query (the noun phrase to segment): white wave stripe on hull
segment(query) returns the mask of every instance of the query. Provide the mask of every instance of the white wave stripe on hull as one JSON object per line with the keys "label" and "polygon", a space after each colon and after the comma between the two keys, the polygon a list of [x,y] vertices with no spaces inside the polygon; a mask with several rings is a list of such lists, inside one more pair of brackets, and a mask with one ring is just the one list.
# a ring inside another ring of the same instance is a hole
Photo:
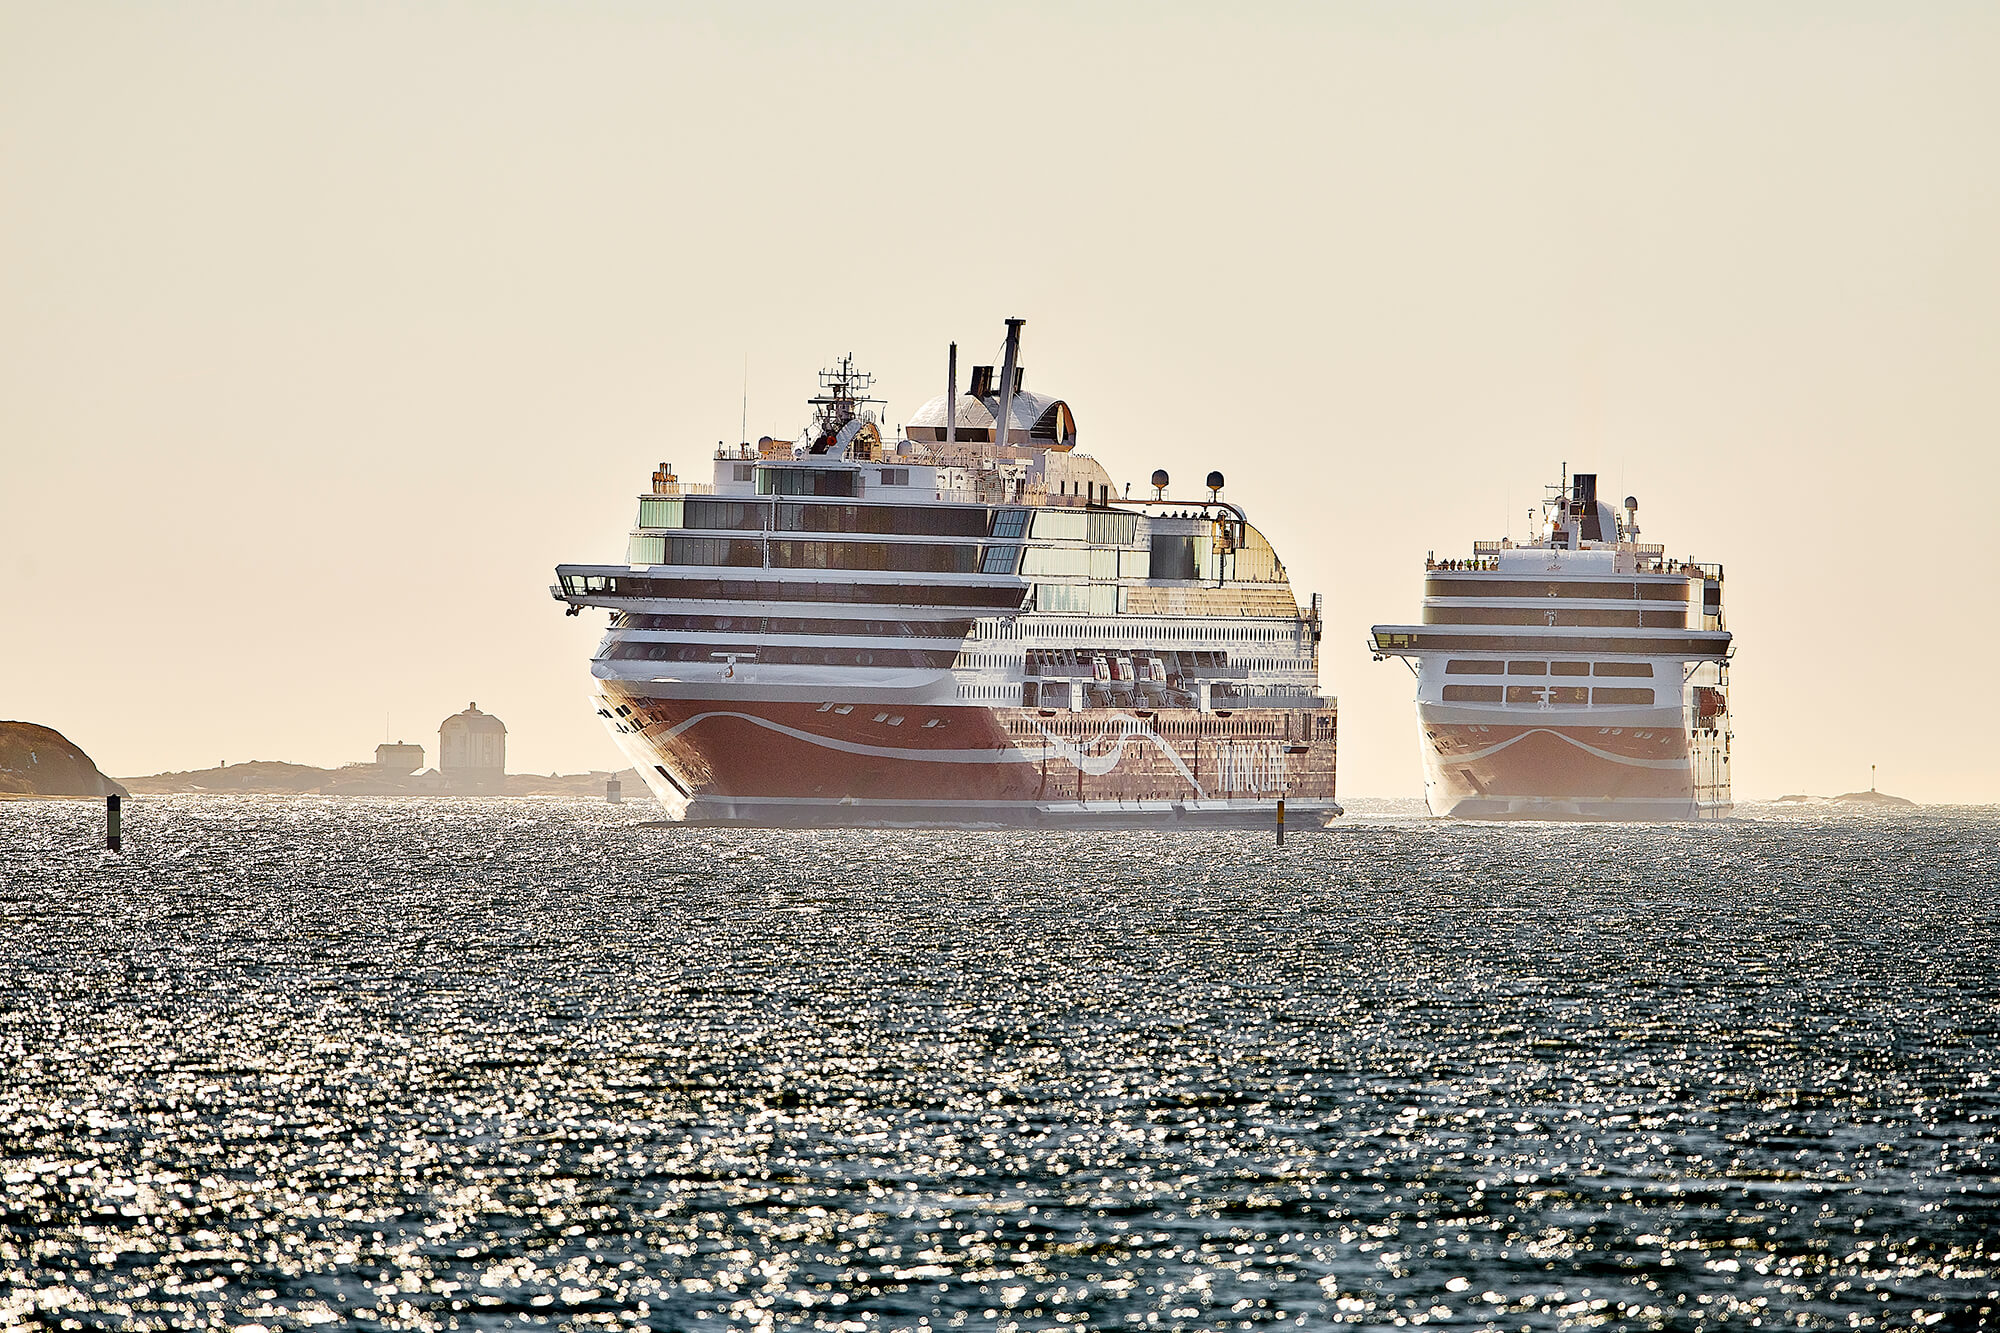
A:
{"label": "white wave stripe on hull", "polygon": [[[672,818],[697,824],[818,827],[822,826],[1035,828],[1039,827],[1114,828],[1209,827],[1266,828],[1274,821],[1274,805],[1269,797],[1157,799],[1150,798],[1083,802],[1056,800],[1027,801],[882,799],[861,797],[815,798],[759,796],[755,797],[704,797],[689,804]],[[1290,797],[1294,829],[1303,831],[1325,826],[1345,812],[1336,801]]]}
{"label": "white wave stripe on hull", "polygon": [[1623,755],[1594,746],[1552,728],[1535,728],[1520,733],[1483,750],[1455,753],[1450,756],[1450,761],[1456,764],[1483,759],[1501,752],[1532,736],[1549,735],[1561,740],[1595,757],[1625,766],[1666,771],[1685,770],[1690,769],[1690,760],[1686,757],[1663,759],[1646,759]]}
{"label": "white wave stripe on hull", "polygon": [[[1210,799],[1209,791],[1169,745],[1136,717],[1124,717],[1108,751],[1089,748],[1110,733],[1108,726],[1081,743],[1059,736],[1038,721],[1035,725],[1046,741],[1043,746],[1000,749],[955,750],[881,746],[816,735],[754,714],[733,710],[711,710],[690,716],[664,733],[675,737],[703,721],[716,718],[737,719],[821,748],[870,757],[953,764],[1038,763],[1050,758],[1065,760],[1089,776],[1102,777],[1116,770],[1128,742],[1137,737],[1156,748],[1197,793],[1197,799]],[[1237,755],[1233,747],[1223,752],[1231,773],[1240,771],[1241,781],[1235,785],[1255,790],[1283,788],[1282,747],[1266,742],[1270,755]]]}

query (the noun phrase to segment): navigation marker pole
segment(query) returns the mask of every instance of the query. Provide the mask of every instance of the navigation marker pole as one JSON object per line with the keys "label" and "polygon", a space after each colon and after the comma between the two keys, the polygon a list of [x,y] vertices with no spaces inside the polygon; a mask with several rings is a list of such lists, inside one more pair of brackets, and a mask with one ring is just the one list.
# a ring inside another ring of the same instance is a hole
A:
{"label": "navigation marker pole", "polygon": [[106,848],[113,852],[122,852],[122,797],[114,793],[106,796],[107,821]]}
{"label": "navigation marker pole", "polygon": [[1281,796],[1277,799],[1276,812],[1276,846],[1283,847],[1285,839],[1285,799]]}

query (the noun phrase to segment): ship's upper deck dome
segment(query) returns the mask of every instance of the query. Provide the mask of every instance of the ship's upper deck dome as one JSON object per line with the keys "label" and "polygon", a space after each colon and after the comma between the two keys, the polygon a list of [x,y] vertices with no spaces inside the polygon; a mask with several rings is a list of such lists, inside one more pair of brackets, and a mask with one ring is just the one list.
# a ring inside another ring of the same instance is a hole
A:
{"label": "ship's upper deck dome", "polygon": [[[1023,389],[1015,391],[1010,404],[1010,418],[1005,443],[1071,449],[1076,444],[1076,425],[1068,404],[1056,398]],[[961,442],[993,442],[1000,400],[998,393],[977,396],[963,392],[957,398],[955,415],[956,437]],[[941,442],[945,439],[946,395],[937,395],[919,407],[906,424],[905,434],[913,441]]]}

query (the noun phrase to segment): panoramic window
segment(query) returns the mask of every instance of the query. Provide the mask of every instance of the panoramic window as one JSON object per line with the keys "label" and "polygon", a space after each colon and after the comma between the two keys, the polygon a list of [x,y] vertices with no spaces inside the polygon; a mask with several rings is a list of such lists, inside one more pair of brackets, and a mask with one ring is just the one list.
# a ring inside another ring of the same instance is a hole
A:
{"label": "panoramic window", "polygon": [[941,573],[969,573],[978,572],[981,548],[976,545],[950,545],[906,543],[774,540],[770,545],[773,567],[870,570]]}
{"label": "panoramic window", "polygon": [[858,470],[766,466],[757,468],[756,482],[758,494],[852,497],[858,493]]}
{"label": "panoramic window", "polygon": [[690,498],[685,501],[685,517],[683,526],[690,529],[762,530],[767,526],[770,507],[767,503],[699,498]]}
{"label": "panoramic window", "polygon": [[1507,666],[1507,675],[1547,675],[1547,663],[1543,661],[1508,661]]}
{"label": "panoramic window", "polygon": [[1465,660],[1449,660],[1446,665],[1446,673],[1450,675],[1466,674],[1481,675],[1494,675],[1503,674],[1503,664],[1497,661]]}
{"label": "panoramic window", "polygon": [[753,540],[719,538],[667,537],[659,539],[665,546],[665,557],[660,563],[681,565],[757,566],[763,563],[761,542]]}
{"label": "panoramic window", "polygon": [[640,500],[637,526],[644,528],[673,528],[681,526],[682,500],[675,498],[644,497]]}
{"label": "panoramic window", "polygon": [[1502,698],[1502,688],[1496,685],[1473,685],[1449,684],[1443,687],[1443,701],[1448,702],[1482,702],[1499,703]]}
{"label": "panoramic window", "polygon": [[1651,677],[1654,673],[1653,664],[1641,662],[1599,662],[1594,665],[1594,674],[1601,677]]}
{"label": "panoramic window", "polygon": [[1082,541],[1087,539],[1089,530],[1088,516],[1085,512],[1062,509],[1041,509],[1033,515],[1032,536],[1041,539],[1070,540]]}
{"label": "panoramic window", "polygon": [[1599,705],[1651,705],[1654,701],[1654,694],[1650,688],[1617,687],[1600,687],[1594,689],[1594,700]]}
{"label": "panoramic window", "polygon": [[780,504],[777,515],[777,527],[783,530],[900,535],[984,536],[991,511],[978,507],[924,507],[872,504],[804,504]]}

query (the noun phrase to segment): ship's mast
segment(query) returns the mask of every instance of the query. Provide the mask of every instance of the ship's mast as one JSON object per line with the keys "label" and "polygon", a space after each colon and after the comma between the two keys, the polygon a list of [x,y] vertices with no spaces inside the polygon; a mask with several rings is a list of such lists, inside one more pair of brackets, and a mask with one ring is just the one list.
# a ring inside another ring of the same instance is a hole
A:
{"label": "ship's mast", "polygon": [[854,368],[853,357],[850,352],[834,367],[820,372],[821,394],[807,400],[817,411],[813,434],[815,442],[830,441],[844,427],[858,415],[863,404],[883,402],[867,395],[866,391],[873,385],[873,375]]}

